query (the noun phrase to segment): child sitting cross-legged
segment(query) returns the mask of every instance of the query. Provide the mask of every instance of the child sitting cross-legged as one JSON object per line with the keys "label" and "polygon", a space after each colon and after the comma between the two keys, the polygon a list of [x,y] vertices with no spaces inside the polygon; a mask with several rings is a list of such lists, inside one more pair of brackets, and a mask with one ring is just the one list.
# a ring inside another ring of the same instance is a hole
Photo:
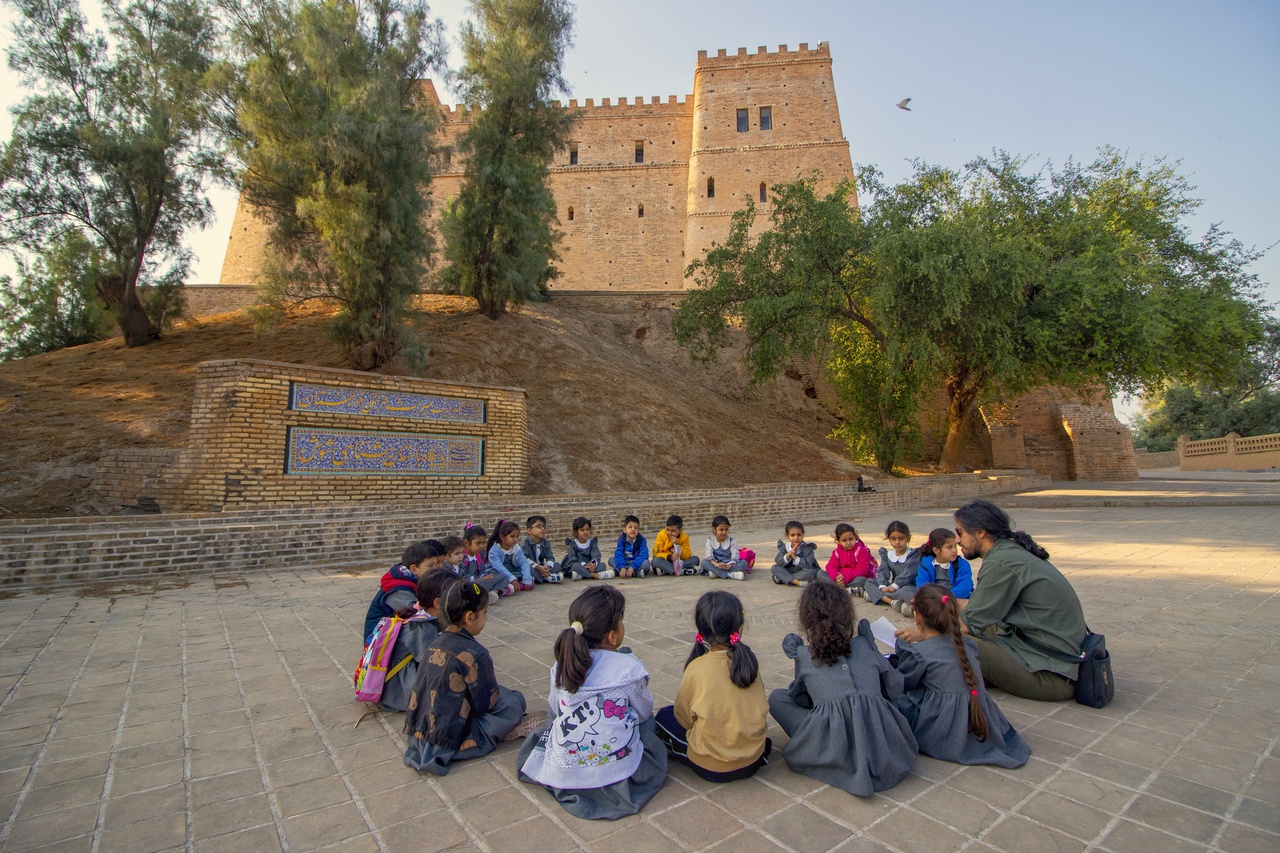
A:
{"label": "child sitting cross-legged", "polygon": [[774,583],[804,587],[817,578],[820,569],[815,556],[816,546],[812,543],[804,541],[804,527],[801,522],[793,520],[788,522],[785,528],[786,541],[778,540],[778,551],[771,572]]}
{"label": "child sitting cross-legged", "polygon": [[619,578],[646,577],[651,567],[647,542],[645,538],[640,532],[640,521],[635,515],[628,515],[623,520],[623,531],[616,543],[615,554],[609,561],[609,566],[616,571]]}
{"label": "child sitting cross-legged", "polygon": [[701,573],[724,579],[745,580],[748,569],[748,562],[740,557],[740,552],[736,542],[730,534],[730,522],[726,516],[720,515],[713,518],[711,523],[713,535],[706,540],[705,556],[701,563]]}
{"label": "child sitting cross-legged", "polygon": [[440,567],[443,556],[443,545],[435,540],[423,540],[409,545],[404,551],[400,561],[381,577],[379,590],[373,598],[366,613],[364,625],[364,643],[368,643],[381,618],[399,615],[406,619],[414,613],[417,597],[417,587],[421,576],[433,569]]}
{"label": "child sitting cross-legged", "polygon": [[384,710],[406,712],[420,664],[425,660],[429,646],[441,631],[440,600],[445,587],[457,579],[451,568],[444,567],[428,572],[417,584],[417,612],[401,625],[393,646],[386,678],[379,704]]}
{"label": "child sitting cross-legged", "polygon": [[588,518],[580,516],[572,521],[573,537],[565,539],[566,552],[561,562],[562,574],[579,580],[592,579],[609,579],[615,577],[615,572],[605,567],[596,537],[592,536],[592,521]]}
{"label": "child sitting cross-legged", "polygon": [[549,724],[531,734],[519,753],[517,765],[521,781],[541,783],[568,813],[583,819],[615,819],[637,813],[661,788],[667,773],[667,752],[656,734],[648,674],[642,663],[623,646],[625,597],[614,585],[593,585],[577,597],[569,607],[569,625],[555,640],[549,697]]}
{"label": "child sitting cross-legged", "polygon": [[666,521],[665,528],[656,535],[654,546],[654,554],[652,565],[657,575],[698,575],[699,558],[693,554],[689,537],[683,530],[683,521],[680,515],[670,515]]}
{"label": "child sitting cross-legged", "polygon": [[521,541],[521,548],[533,569],[532,578],[535,583],[560,583],[563,579],[549,543],[545,540],[547,529],[547,521],[543,515],[532,515],[526,521],[527,534]]}

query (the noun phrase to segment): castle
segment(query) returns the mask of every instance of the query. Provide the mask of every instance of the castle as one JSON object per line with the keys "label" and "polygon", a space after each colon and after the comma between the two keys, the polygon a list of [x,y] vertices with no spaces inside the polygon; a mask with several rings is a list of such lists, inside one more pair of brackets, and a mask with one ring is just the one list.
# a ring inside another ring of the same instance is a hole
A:
{"label": "castle", "polygon": [[[829,44],[821,41],[814,50],[802,42],[797,49],[720,51],[713,57],[700,50],[695,69],[693,95],[666,98],[569,101],[566,108],[581,111],[573,139],[551,166],[550,177],[562,232],[560,278],[552,284],[555,290],[676,290],[684,287],[684,271],[689,262],[728,235],[731,215],[750,197],[764,211],[769,186],[818,172],[827,187],[854,175],[848,141],[843,137],[833,78]],[[256,284],[265,246],[265,227],[242,202],[238,207],[221,274],[221,284]],[[435,219],[446,200],[458,194],[464,177],[463,163],[445,154],[431,185]],[[425,88],[439,107],[445,150],[469,126],[468,110],[441,105],[433,85]]]}

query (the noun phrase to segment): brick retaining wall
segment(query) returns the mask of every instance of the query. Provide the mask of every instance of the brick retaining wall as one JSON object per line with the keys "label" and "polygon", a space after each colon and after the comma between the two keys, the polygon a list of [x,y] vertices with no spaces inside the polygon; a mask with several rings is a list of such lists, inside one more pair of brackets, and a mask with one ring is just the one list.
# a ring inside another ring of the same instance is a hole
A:
{"label": "brick retaining wall", "polygon": [[725,513],[737,526],[781,525],[791,517],[815,524],[928,506],[954,506],[972,498],[1046,487],[1050,480],[1029,470],[937,476],[875,482],[876,492],[857,493],[855,482],[771,484],[730,489],[573,495],[521,495],[477,501],[451,501],[434,506],[419,502],[391,507],[364,504],[263,508],[208,514],[172,514],[91,519],[74,518],[0,521],[0,585],[16,588],[59,582],[141,578],[192,571],[245,571],[301,565],[334,567],[390,564],[410,540],[458,533],[469,520],[489,528],[501,516],[522,521],[533,513],[546,514],[558,552],[576,514],[592,517],[602,538],[611,539],[624,514],[637,513],[648,536],[658,529],[669,513],[681,514],[696,540],[714,514]]}

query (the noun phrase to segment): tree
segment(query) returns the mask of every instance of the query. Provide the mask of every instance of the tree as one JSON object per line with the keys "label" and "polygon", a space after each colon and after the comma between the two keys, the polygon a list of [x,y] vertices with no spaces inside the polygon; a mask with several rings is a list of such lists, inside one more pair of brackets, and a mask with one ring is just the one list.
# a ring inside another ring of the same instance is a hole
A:
{"label": "tree", "polygon": [[103,260],[90,242],[78,231],[68,231],[59,237],[52,247],[29,266],[19,259],[19,279],[15,282],[7,276],[0,279],[0,358],[22,358],[40,353],[100,340],[109,336],[114,324],[95,289]]}
{"label": "tree", "polygon": [[263,317],[273,318],[301,300],[320,298],[336,301],[341,310],[329,330],[357,369],[374,369],[388,362],[405,344],[403,322],[409,299],[418,292],[435,244],[426,222],[438,116],[422,87],[427,70],[441,66],[441,23],[429,21],[427,5],[417,0],[304,0],[294,7],[287,0],[227,6],[242,63],[234,117],[229,128],[242,169],[242,196],[268,222],[271,254],[264,268]]}
{"label": "tree", "polygon": [[[180,284],[190,259],[179,243],[185,228],[208,224],[212,208],[202,193],[203,182],[223,164],[210,135],[210,109],[216,98],[208,78],[218,43],[218,29],[204,6],[195,0],[104,0],[102,9],[111,37],[88,31],[77,0],[6,0],[18,14],[9,61],[32,93],[16,109],[13,136],[0,157],[0,237],[7,246],[37,253],[78,233],[98,257],[94,287],[113,313],[128,346],[144,345],[156,339],[181,297]],[[161,285],[147,304],[139,297],[138,285]]]}
{"label": "tree", "polygon": [[471,6],[477,21],[465,24],[461,33],[464,65],[458,77],[460,98],[473,113],[470,126],[456,144],[466,161],[464,182],[457,198],[446,208],[441,225],[448,265],[443,277],[446,289],[474,297],[482,313],[494,320],[510,305],[545,299],[549,282],[559,275],[552,262],[558,259],[555,200],[548,186],[548,167],[555,153],[565,146],[576,115],[550,103],[554,92],[568,90],[562,71],[564,54],[571,42],[572,6],[564,0],[474,0]]}

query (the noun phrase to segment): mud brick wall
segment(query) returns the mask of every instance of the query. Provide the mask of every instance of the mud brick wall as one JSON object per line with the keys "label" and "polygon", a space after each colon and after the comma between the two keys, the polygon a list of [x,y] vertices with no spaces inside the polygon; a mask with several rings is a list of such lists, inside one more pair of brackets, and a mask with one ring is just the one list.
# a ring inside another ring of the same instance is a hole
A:
{"label": "mud brick wall", "polygon": [[1058,407],[1063,430],[1070,438],[1074,479],[1089,481],[1105,481],[1134,480],[1138,478],[1138,467],[1129,431],[1108,409],[1061,402]]}
{"label": "mud brick wall", "polygon": [[471,494],[447,500],[405,501],[380,505],[360,503],[232,509],[219,513],[173,513],[115,518],[0,521],[0,586],[12,589],[55,583],[140,579],[194,571],[254,571],[293,566],[373,568],[392,564],[410,541],[459,533],[470,520],[490,529],[498,518],[524,519],[535,512],[547,516],[556,553],[561,554],[573,516],[589,515],[606,544],[617,535],[624,514],[636,513],[651,538],[670,513],[683,515],[687,531],[699,548],[713,514],[725,513],[736,526],[777,526],[779,538],[786,520],[799,518],[819,536],[823,525],[853,518],[931,506],[956,506],[968,500],[1045,487],[1049,480],[1030,471],[1008,471],[997,476],[951,475],[875,482],[876,492],[858,493],[854,482],[794,483],[727,489],[573,495],[522,495],[486,498]]}
{"label": "mud brick wall", "polygon": [[[166,468],[161,478],[142,472],[158,483],[152,495],[164,511],[215,511],[247,505],[423,502],[456,498],[460,494],[481,496],[513,493],[522,489],[528,476],[527,393],[521,389],[460,385],[248,359],[204,362],[198,368],[187,447]],[[308,428],[341,434],[375,432],[387,437],[448,436],[467,442],[483,439],[483,459],[476,464],[480,476],[409,474],[389,467],[385,474],[304,473],[286,472],[286,454],[290,429]],[[292,410],[289,405],[292,382],[366,391],[484,400],[484,423],[443,422],[373,414],[343,414],[328,410]],[[122,496],[141,487],[114,486]]]}

